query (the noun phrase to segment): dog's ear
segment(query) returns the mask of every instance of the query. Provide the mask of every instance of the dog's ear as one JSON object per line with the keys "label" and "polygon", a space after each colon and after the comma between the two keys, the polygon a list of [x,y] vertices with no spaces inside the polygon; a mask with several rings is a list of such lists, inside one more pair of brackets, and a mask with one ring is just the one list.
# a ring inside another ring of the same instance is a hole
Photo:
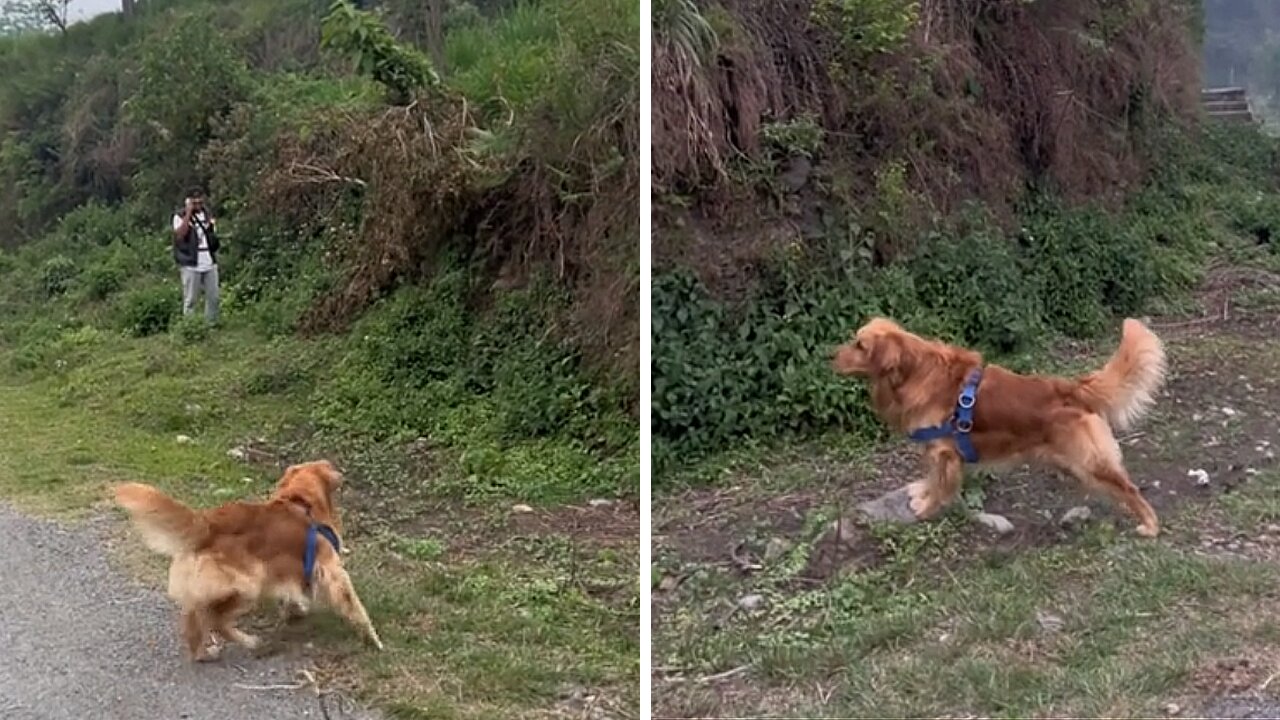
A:
{"label": "dog's ear", "polygon": [[880,335],[870,344],[869,363],[873,369],[873,374],[895,386],[904,382],[915,370],[918,360],[909,336],[891,332]]}
{"label": "dog's ear", "polygon": [[876,374],[888,374],[897,371],[904,361],[904,344],[901,338],[894,334],[887,333],[880,335],[869,343],[868,356],[869,363]]}
{"label": "dog's ear", "polygon": [[331,491],[338,489],[343,484],[344,476],[331,462],[322,460],[321,469],[330,490]]}

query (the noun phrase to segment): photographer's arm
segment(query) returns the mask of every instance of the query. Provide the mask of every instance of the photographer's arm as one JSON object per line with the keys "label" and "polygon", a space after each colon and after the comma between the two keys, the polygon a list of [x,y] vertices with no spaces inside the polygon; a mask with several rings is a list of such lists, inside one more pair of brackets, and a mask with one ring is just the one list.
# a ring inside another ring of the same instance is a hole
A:
{"label": "photographer's arm", "polygon": [[190,225],[193,212],[193,208],[190,199],[187,199],[183,213],[175,216],[173,228],[174,228],[174,241],[177,242],[186,237],[190,229]]}

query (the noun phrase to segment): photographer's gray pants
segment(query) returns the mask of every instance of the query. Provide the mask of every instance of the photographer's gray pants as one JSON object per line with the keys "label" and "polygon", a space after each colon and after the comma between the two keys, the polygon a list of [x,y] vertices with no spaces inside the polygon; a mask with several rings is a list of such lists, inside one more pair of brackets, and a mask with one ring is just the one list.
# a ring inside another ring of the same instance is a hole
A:
{"label": "photographer's gray pants", "polygon": [[211,323],[217,322],[219,315],[219,303],[218,270],[216,266],[208,271],[198,271],[193,268],[185,267],[180,268],[183,297],[183,315],[193,314],[197,295],[203,292],[205,304],[205,316],[207,321]]}

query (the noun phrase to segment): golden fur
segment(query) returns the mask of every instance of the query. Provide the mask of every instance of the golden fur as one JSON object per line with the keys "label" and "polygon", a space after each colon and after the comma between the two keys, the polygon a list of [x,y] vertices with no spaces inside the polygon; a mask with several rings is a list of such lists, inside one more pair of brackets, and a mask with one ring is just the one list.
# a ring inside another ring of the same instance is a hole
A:
{"label": "golden fur", "polygon": [[115,501],[124,508],[149,548],[171,558],[168,594],[181,608],[181,628],[188,656],[196,660],[213,659],[216,635],[251,649],[257,646],[260,640],[236,628],[236,621],[264,598],[274,598],[305,611],[313,598],[331,607],[365,635],[379,650],[383,646],[337,554],[324,538],[318,538],[315,567],[310,588],[303,581],[303,557],[308,526],[313,518],[339,530],[332,497],[343,477],[330,463],[323,461],[289,467],[267,503],[233,502],[208,510],[193,510],[154,488],[140,483],[127,483],[115,487]]}
{"label": "golden fur", "polygon": [[[1120,346],[1101,370],[1076,378],[1019,375],[996,365],[987,365],[977,394],[971,439],[982,463],[1030,462],[1050,465],[1077,477],[1088,488],[1102,492],[1118,502],[1137,519],[1139,534],[1152,538],[1160,532],[1157,515],[1128,477],[1113,430],[1125,430],[1148,410],[1165,374],[1165,357],[1161,341],[1138,320],[1125,319]],[[907,432],[944,423],[951,417],[966,376],[974,368],[983,367],[983,358],[976,352],[916,336],[886,318],[874,318],[858,330],[851,341],[838,347],[831,362],[836,373],[869,378],[873,410],[895,430]],[[926,443],[927,478],[909,485],[912,512],[921,520],[935,514],[953,500],[961,486],[963,461],[951,438]]]}

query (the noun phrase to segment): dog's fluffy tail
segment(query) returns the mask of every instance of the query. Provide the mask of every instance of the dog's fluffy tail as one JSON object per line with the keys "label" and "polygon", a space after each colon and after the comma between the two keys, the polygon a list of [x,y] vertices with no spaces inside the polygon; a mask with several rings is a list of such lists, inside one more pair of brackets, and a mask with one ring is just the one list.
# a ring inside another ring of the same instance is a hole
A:
{"label": "dog's fluffy tail", "polygon": [[203,516],[153,487],[138,483],[125,483],[116,487],[114,492],[116,502],[127,511],[147,546],[158,553],[171,557],[193,550],[203,544],[209,536],[210,528]]}
{"label": "dog's fluffy tail", "polygon": [[1162,341],[1137,319],[1126,319],[1123,324],[1122,339],[1115,353],[1102,369],[1078,379],[1078,397],[1093,411],[1104,416],[1115,430],[1125,430],[1142,417],[1154,402],[1154,394],[1163,382],[1166,368],[1166,360]]}

